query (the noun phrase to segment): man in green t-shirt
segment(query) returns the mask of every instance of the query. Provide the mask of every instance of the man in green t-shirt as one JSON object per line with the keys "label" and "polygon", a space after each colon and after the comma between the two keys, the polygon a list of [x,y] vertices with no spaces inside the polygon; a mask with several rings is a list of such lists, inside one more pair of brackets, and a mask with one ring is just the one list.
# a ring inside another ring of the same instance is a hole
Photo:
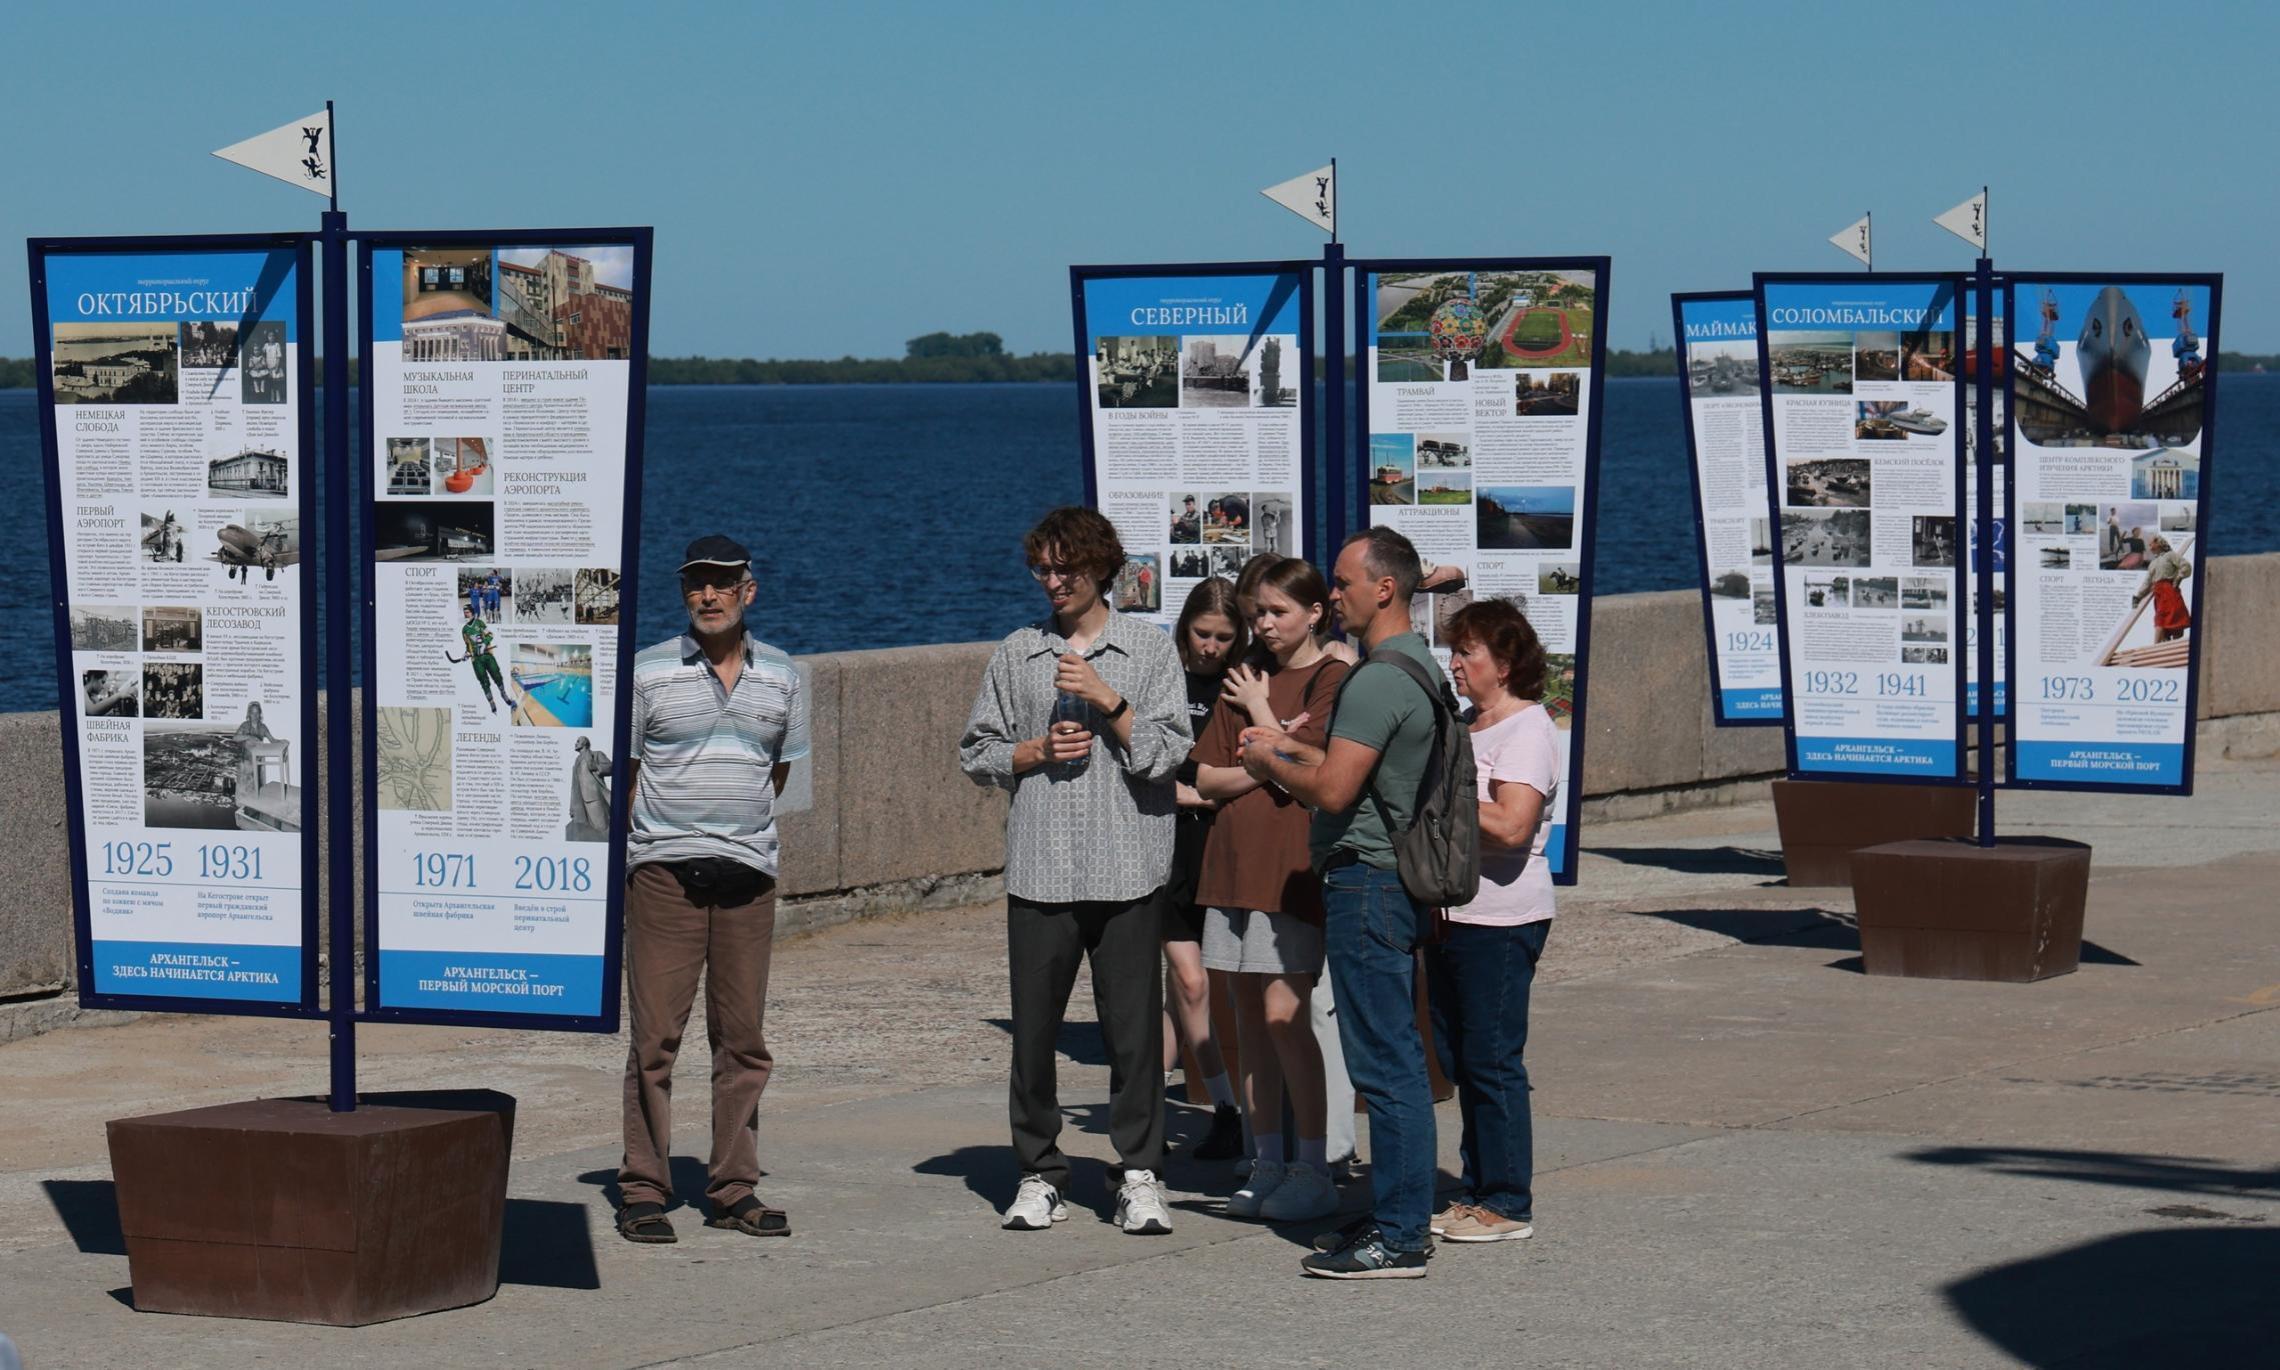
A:
{"label": "man in green t-shirt", "polygon": [[[1424,1047],[1415,1022],[1414,954],[1430,928],[1430,912],[1413,903],[1399,880],[1391,834],[1409,826],[1434,743],[1433,703],[1414,680],[1392,663],[1366,661],[1348,677],[1336,700],[1325,749],[1306,746],[1273,729],[1247,728],[1241,742],[1244,767],[1314,809],[1309,842],[1324,885],[1327,955],[1347,1069],[1371,1119],[1373,1213],[1345,1233],[1337,1248],[1305,1257],[1301,1268],[1309,1275],[1343,1279],[1423,1277],[1429,1253],[1436,1150],[1435,1124]],[[1346,631],[1367,653],[1388,650],[1406,653],[1439,670],[1423,638],[1412,631],[1409,606],[1423,573],[1414,545],[1391,528],[1375,527],[1347,538],[1332,574],[1332,600]]]}
{"label": "man in green t-shirt", "polygon": [[494,639],[491,631],[483,619],[477,617],[472,608],[463,606],[463,642],[467,650],[464,658],[452,657],[454,661],[463,659],[469,662],[493,714],[498,711],[498,702],[492,696],[492,686],[496,684],[499,698],[513,704],[494,654]]}

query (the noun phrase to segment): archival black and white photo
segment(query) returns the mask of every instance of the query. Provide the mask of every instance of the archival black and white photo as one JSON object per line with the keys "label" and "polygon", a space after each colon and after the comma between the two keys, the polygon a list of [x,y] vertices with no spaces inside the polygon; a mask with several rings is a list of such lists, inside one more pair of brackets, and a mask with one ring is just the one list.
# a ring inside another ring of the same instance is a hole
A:
{"label": "archival black and white photo", "polygon": [[285,324],[277,321],[262,321],[244,330],[241,349],[241,402],[248,405],[273,405],[286,403],[288,388],[287,350]]}
{"label": "archival black and white photo", "polygon": [[571,624],[574,620],[574,572],[566,569],[525,569],[517,569],[514,575],[513,618],[517,624]]}
{"label": "archival black and white photo", "polygon": [[620,572],[610,568],[581,568],[575,572],[575,621],[582,625],[613,625],[618,623]]}
{"label": "archival black and white photo", "polygon": [[1252,555],[1248,547],[1224,545],[1207,548],[1210,559],[1210,574],[1225,577],[1232,581],[1240,576],[1243,565]]}
{"label": "archival black and white photo", "polygon": [[1708,588],[1711,595],[1718,598],[1749,599],[1753,592],[1751,576],[1746,568],[1736,568],[1713,574],[1709,578]]}
{"label": "archival black and white photo", "polygon": [[1257,356],[1246,351],[1252,340],[1244,335],[1224,336],[1191,336],[1184,339],[1180,361],[1181,403],[1182,407],[1231,408],[1252,406]]}
{"label": "archival black and white photo", "polygon": [[272,446],[232,444],[232,450],[208,459],[207,494],[218,497],[283,500],[289,495],[289,459]]}
{"label": "archival black and white photo", "polygon": [[495,548],[495,504],[491,501],[454,501],[396,502],[381,500],[374,505],[374,559],[381,561],[459,561],[491,559]]}
{"label": "archival black and white photo", "polygon": [[1769,626],[1778,624],[1779,619],[1777,598],[1774,591],[1769,588],[1752,591],[1752,621],[1754,626]]}
{"label": "archival black and white photo", "polygon": [[564,833],[565,841],[603,843],[609,840],[610,819],[611,763],[608,755],[594,748],[590,738],[581,735],[574,744],[568,778],[569,814]]}
{"label": "archival black and white photo", "polygon": [[1173,548],[1169,554],[1169,572],[1172,577],[1187,579],[1201,579],[1213,574],[1211,567],[1211,554],[1200,547]]}
{"label": "archival black and white photo", "polygon": [[96,669],[81,672],[84,712],[86,716],[134,717],[139,715],[140,674],[135,669]]}
{"label": "archival black and white photo", "polygon": [[2042,569],[2071,569],[2071,550],[2065,547],[2047,546],[2039,551],[2039,564]]}
{"label": "archival black and white photo", "polygon": [[1840,609],[1850,607],[1850,580],[1847,576],[1813,573],[1809,573],[1802,578],[1801,593],[1805,608],[1809,610]]}
{"label": "archival black and white photo", "polygon": [[1896,609],[1900,607],[1899,577],[1891,576],[1855,578],[1852,588],[1852,607],[1862,609]]}
{"label": "archival black and white photo", "polygon": [[1956,519],[1952,516],[1917,515],[1912,517],[1911,544],[1911,564],[1920,567],[1953,567],[1956,563]]}
{"label": "archival black and white photo", "polygon": [[55,404],[172,405],[179,399],[179,329],[175,323],[156,324],[98,322],[53,324],[52,376]]}
{"label": "archival black and white photo", "polygon": [[[1537,593],[1547,595],[1573,596],[1580,593],[1580,562],[1544,562],[1537,564]],[[1713,593],[1740,597],[1748,595],[1748,578],[1746,572],[1729,572],[1713,582]],[[1740,589],[1721,588],[1721,583],[1738,576],[1741,582]]]}
{"label": "archival black and white photo", "polygon": [[1910,615],[1903,616],[1901,628],[1901,639],[1904,644],[1925,644],[1946,643],[1948,639],[1948,625],[1945,616],[1921,615]]}
{"label": "archival black and white photo", "polygon": [[1901,582],[1901,608],[1906,611],[1926,611],[1939,615],[1944,619],[1948,606],[1949,594],[1947,586],[1940,579],[1925,577],[1902,577]]}
{"label": "archival black and white photo", "polygon": [[142,666],[142,688],[145,717],[164,719],[198,719],[204,717],[203,668],[202,663],[148,662]]}
{"label": "archival black and white photo", "polygon": [[1772,560],[1772,538],[1770,517],[1754,517],[1749,520],[1749,530],[1752,565],[1769,566]]}
{"label": "archival black and white photo", "polygon": [[1784,563],[1812,566],[1868,566],[1871,559],[1871,513],[1866,510],[1840,509],[1799,509],[1782,514],[1783,557]]}
{"label": "archival black and white photo", "polygon": [[1871,462],[1865,458],[1795,459],[1785,465],[1785,504],[1797,507],[1867,508],[1871,505]]}
{"label": "archival black and white photo", "polygon": [[[217,724],[175,728],[145,725],[143,736],[144,823],[153,828],[234,829],[238,826],[238,782],[243,753],[232,724]],[[155,697],[146,716],[152,718],[186,717],[158,712]]]}
{"label": "archival black and white photo", "polygon": [[151,653],[196,653],[202,651],[202,608],[195,606],[145,606],[142,610],[142,650]]}
{"label": "archival black and white photo", "polygon": [[1905,664],[1947,665],[1949,660],[1947,647],[1942,646],[1912,646],[1904,645],[1901,649],[1901,661]]}
{"label": "archival black and white photo", "polygon": [[1255,552],[1271,552],[1283,556],[1295,555],[1295,529],[1292,498],[1287,494],[1272,491],[1253,494],[1251,507],[1252,543]]}
{"label": "archival black and white photo", "polygon": [[385,452],[382,459],[383,494],[394,497],[425,496],[433,493],[433,471],[430,439],[425,437],[390,437],[385,440]]}
{"label": "archival black and white photo", "polygon": [[179,324],[182,364],[185,368],[204,369],[224,369],[236,364],[239,350],[239,330],[234,322],[186,322]]}
{"label": "archival black and white photo", "polygon": [[215,533],[216,544],[207,557],[221,564],[227,578],[251,584],[253,570],[260,569],[264,581],[273,581],[278,571],[299,562],[298,514],[250,507]]}
{"label": "archival black and white photo", "polygon": [[2057,501],[2026,501],[2021,504],[2021,526],[2027,534],[2041,536],[2057,536],[2066,533],[2065,506]]}
{"label": "archival black and white photo", "polygon": [[139,648],[140,636],[139,616],[135,607],[121,605],[73,604],[69,611],[70,648],[75,651],[134,651]]}
{"label": "archival black and white photo", "polygon": [[1096,337],[1094,358],[1097,375],[1096,399],[1101,408],[1177,408],[1180,400],[1178,368],[1181,340],[1176,336],[1103,336]]}
{"label": "archival black and white photo", "polygon": [[1472,464],[1470,445],[1467,435],[1459,433],[1419,433],[1415,435],[1415,467],[1421,474],[1429,470],[1451,470],[1470,469]]}

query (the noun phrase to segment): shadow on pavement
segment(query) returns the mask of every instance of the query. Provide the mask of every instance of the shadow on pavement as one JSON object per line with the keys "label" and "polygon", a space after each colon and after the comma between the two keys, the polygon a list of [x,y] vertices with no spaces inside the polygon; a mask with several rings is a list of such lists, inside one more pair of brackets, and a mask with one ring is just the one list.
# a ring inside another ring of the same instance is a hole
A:
{"label": "shadow on pavement", "polygon": [[2028,1366],[2083,1370],[2161,1365],[2240,1366],[2272,1363],[2273,1346],[2280,1341],[2280,1300],[2273,1299],[2269,1273],[2280,1266],[2280,1231],[2260,1226],[2135,1231],[1980,1271],[1942,1289],[1953,1309],[1979,1335]]}
{"label": "shadow on pavement", "polygon": [[2258,1170],[2237,1168],[2210,1160],[2077,1150],[1949,1146],[1922,1149],[1905,1154],[1905,1158],[1922,1164],[1972,1167],[1999,1174],[2042,1180],[2057,1180],[2222,1197],[2252,1197],[2280,1194],[2280,1169]]}
{"label": "shadow on pavement", "polygon": [[[1111,1063],[1098,1023],[1090,1021],[1066,1021],[1060,1026],[1056,1039],[1056,1049],[1059,1055],[1077,1064],[1106,1068]],[[983,1020],[1010,1038],[1012,1029],[1011,1018],[994,1017]]]}
{"label": "shadow on pavement", "polygon": [[1768,877],[1768,883],[1778,884],[1786,881],[1786,867],[1781,851],[1724,846],[1701,848],[1667,847],[1586,847],[1587,853],[1621,863],[1689,874],[1718,875],[1760,875]]}
{"label": "shadow on pavement", "polygon": [[579,1290],[593,1290],[601,1288],[587,1209],[582,1205],[566,1202],[507,1198],[504,1209],[500,1274],[501,1284]]}
{"label": "shadow on pavement", "polygon": [[74,1243],[81,1253],[124,1256],[126,1252],[117,1206],[115,1182],[108,1180],[66,1181],[51,1180],[42,1182],[42,1186],[59,1219],[65,1226]]}

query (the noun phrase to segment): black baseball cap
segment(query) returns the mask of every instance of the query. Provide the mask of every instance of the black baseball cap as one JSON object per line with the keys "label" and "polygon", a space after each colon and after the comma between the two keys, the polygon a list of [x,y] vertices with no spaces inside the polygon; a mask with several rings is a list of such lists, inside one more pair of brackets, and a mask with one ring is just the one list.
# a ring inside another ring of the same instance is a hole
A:
{"label": "black baseball cap", "polygon": [[743,545],[724,535],[715,534],[698,538],[688,545],[680,570],[684,572],[695,566],[706,565],[733,567],[748,567],[751,555]]}

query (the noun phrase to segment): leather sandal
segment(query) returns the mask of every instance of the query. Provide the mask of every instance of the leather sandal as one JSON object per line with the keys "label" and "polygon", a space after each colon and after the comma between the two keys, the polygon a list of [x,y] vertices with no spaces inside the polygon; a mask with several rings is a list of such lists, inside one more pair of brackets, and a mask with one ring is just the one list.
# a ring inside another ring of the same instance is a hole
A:
{"label": "leather sandal", "polygon": [[640,1244],[670,1244],[677,1241],[677,1236],[661,1204],[650,1202],[637,1202],[624,1205],[616,1211],[616,1227],[623,1239]]}
{"label": "leather sandal", "polygon": [[706,1220],[706,1226],[740,1232],[752,1236],[785,1237],[792,1233],[785,1211],[768,1207],[749,1193],[725,1209],[715,1206]]}

